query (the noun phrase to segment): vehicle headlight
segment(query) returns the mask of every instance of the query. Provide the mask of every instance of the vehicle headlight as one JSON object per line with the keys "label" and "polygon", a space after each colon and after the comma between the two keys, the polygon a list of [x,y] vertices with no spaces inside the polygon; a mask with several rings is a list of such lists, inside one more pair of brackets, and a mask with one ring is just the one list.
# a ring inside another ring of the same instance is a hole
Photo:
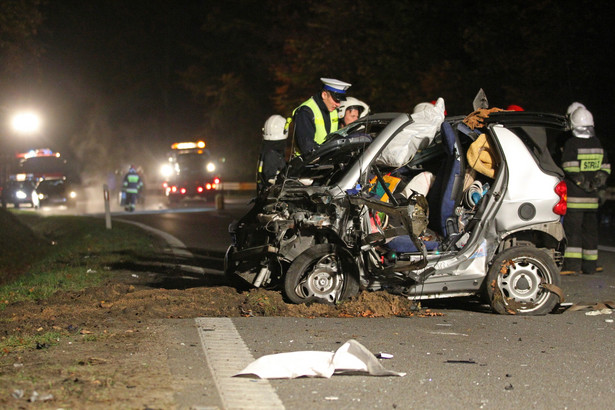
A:
{"label": "vehicle headlight", "polygon": [[46,194],[40,193],[38,195],[39,200],[41,200],[45,199],[46,196],[44,195]]}
{"label": "vehicle headlight", "polygon": [[215,164],[211,162],[207,164],[206,168],[208,172],[214,172],[216,168]]}
{"label": "vehicle headlight", "polygon": [[17,190],[15,196],[16,194],[16,198],[21,199],[26,199],[27,197],[26,193],[24,191],[20,190]]}
{"label": "vehicle headlight", "polygon": [[70,191],[69,196],[69,198],[74,199],[77,197],[77,193],[74,191]]}
{"label": "vehicle headlight", "polygon": [[173,175],[173,168],[170,164],[166,164],[161,166],[160,171],[161,175],[166,178],[171,177],[169,176]]}

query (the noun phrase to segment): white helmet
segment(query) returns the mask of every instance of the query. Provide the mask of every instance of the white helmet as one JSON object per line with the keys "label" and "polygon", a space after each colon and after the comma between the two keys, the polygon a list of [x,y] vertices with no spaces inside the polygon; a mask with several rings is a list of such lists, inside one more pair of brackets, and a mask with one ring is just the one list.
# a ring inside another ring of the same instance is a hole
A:
{"label": "white helmet", "polygon": [[288,135],[288,131],[285,127],[286,123],[286,119],[280,115],[271,115],[266,121],[263,128],[263,139],[267,141],[277,141],[286,139]]}
{"label": "white helmet", "polygon": [[422,102],[415,105],[415,107],[413,109],[413,113],[418,113],[423,111],[427,108],[436,106],[432,103],[428,102]]}
{"label": "white helmet", "polygon": [[583,127],[594,127],[594,121],[591,112],[584,107],[580,107],[574,110],[570,116],[570,121],[572,129]]}
{"label": "white helmet", "polygon": [[346,97],[346,101],[341,101],[338,111],[339,118],[343,118],[347,109],[352,108],[359,110],[359,118],[362,118],[368,115],[369,111],[369,106],[364,102],[353,97]]}
{"label": "white helmet", "polygon": [[568,108],[566,114],[568,116],[570,116],[576,109],[581,108],[586,108],[582,103],[578,102],[573,102]]}

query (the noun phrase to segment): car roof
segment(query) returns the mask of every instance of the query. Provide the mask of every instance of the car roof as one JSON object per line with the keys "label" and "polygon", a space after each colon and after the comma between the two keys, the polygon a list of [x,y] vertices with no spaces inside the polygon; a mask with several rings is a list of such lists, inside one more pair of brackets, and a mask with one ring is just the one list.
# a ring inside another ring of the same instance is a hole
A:
{"label": "car roof", "polygon": [[568,129],[568,122],[565,116],[559,114],[536,112],[503,111],[491,113],[485,120],[485,124],[498,123],[507,126],[542,126],[552,128],[558,128],[563,131]]}

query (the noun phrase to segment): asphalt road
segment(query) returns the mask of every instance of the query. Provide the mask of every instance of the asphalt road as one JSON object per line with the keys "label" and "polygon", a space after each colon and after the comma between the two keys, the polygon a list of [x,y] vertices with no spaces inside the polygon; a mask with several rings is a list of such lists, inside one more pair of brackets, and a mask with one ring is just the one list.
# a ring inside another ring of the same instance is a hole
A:
{"label": "asphalt road", "polygon": [[[422,304],[444,315],[435,317],[339,319],[335,318],[300,319],[279,317],[259,318],[205,318],[193,320],[166,320],[168,364],[178,381],[176,398],[179,408],[291,408],[295,409],[422,408],[558,408],[577,409],[612,408],[615,398],[613,340],[615,336],[614,314],[596,314],[590,309],[533,317],[503,316],[491,313],[486,307],[469,300],[445,300]],[[174,237],[173,247],[185,247],[199,269],[221,273],[223,252],[229,244],[228,224],[248,210],[247,197],[227,197],[223,209],[217,209],[213,203],[191,202],[169,209],[162,198],[151,198],[136,212],[129,215],[113,204],[112,220],[129,220],[151,227]],[[362,375],[335,375],[329,379],[309,378],[270,381],[231,377],[255,359],[268,354],[301,351],[319,351],[332,352],[352,338],[374,353],[384,352],[392,355],[392,359],[380,360],[385,368],[406,373],[404,377],[378,377]],[[567,303],[591,304],[615,300],[615,237],[610,226],[602,226],[600,241],[600,262],[605,271],[589,276],[563,276],[562,285]],[[100,215],[101,204],[87,207],[91,213]]]}
{"label": "asphalt road", "polygon": [[[177,404],[183,408],[267,408],[280,407],[301,409],[354,408],[611,408],[615,400],[615,386],[612,380],[615,363],[611,349],[615,332],[612,314],[588,315],[592,310],[570,311],[538,317],[499,316],[472,301],[435,301],[427,306],[444,314],[438,317],[341,319],[337,318],[298,319],[294,318],[209,318],[210,322],[198,323],[192,320],[168,321],[169,365],[185,386],[177,392]],[[268,381],[231,377],[254,359],[269,354],[299,351],[334,351],[351,338],[356,340],[374,353],[383,352],[393,355],[391,359],[381,361],[386,368],[407,374],[402,377],[379,377],[360,375],[334,375],[331,379],[307,378]],[[144,211],[129,215],[117,214],[114,218],[130,219],[169,233],[185,243],[189,250],[214,254],[220,258],[228,243],[227,224],[247,209],[245,200],[229,201],[223,210],[216,210],[213,204],[191,204],[170,212]],[[615,255],[610,230],[604,230],[599,260],[606,270],[591,276],[564,276],[562,282],[567,302],[589,304],[615,300]]]}

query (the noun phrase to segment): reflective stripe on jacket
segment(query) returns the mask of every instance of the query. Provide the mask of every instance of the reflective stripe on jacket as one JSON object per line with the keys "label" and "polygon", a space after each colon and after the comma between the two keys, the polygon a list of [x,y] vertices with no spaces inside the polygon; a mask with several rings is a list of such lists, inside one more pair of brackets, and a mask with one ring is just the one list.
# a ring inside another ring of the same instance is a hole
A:
{"label": "reflective stripe on jacket", "polygon": [[[312,97],[299,106],[293,112],[293,118],[296,111],[301,107],[306,106],[312,110],[314,117],[315,131],[314,140],[317,144],[321,144],[325,141],[325,137],[328,135],[325,124],[325,120],[320,109]],[[330,132],[338,131],[338,118],[339,120],[337,109],[329,113],[330,128]]]}

